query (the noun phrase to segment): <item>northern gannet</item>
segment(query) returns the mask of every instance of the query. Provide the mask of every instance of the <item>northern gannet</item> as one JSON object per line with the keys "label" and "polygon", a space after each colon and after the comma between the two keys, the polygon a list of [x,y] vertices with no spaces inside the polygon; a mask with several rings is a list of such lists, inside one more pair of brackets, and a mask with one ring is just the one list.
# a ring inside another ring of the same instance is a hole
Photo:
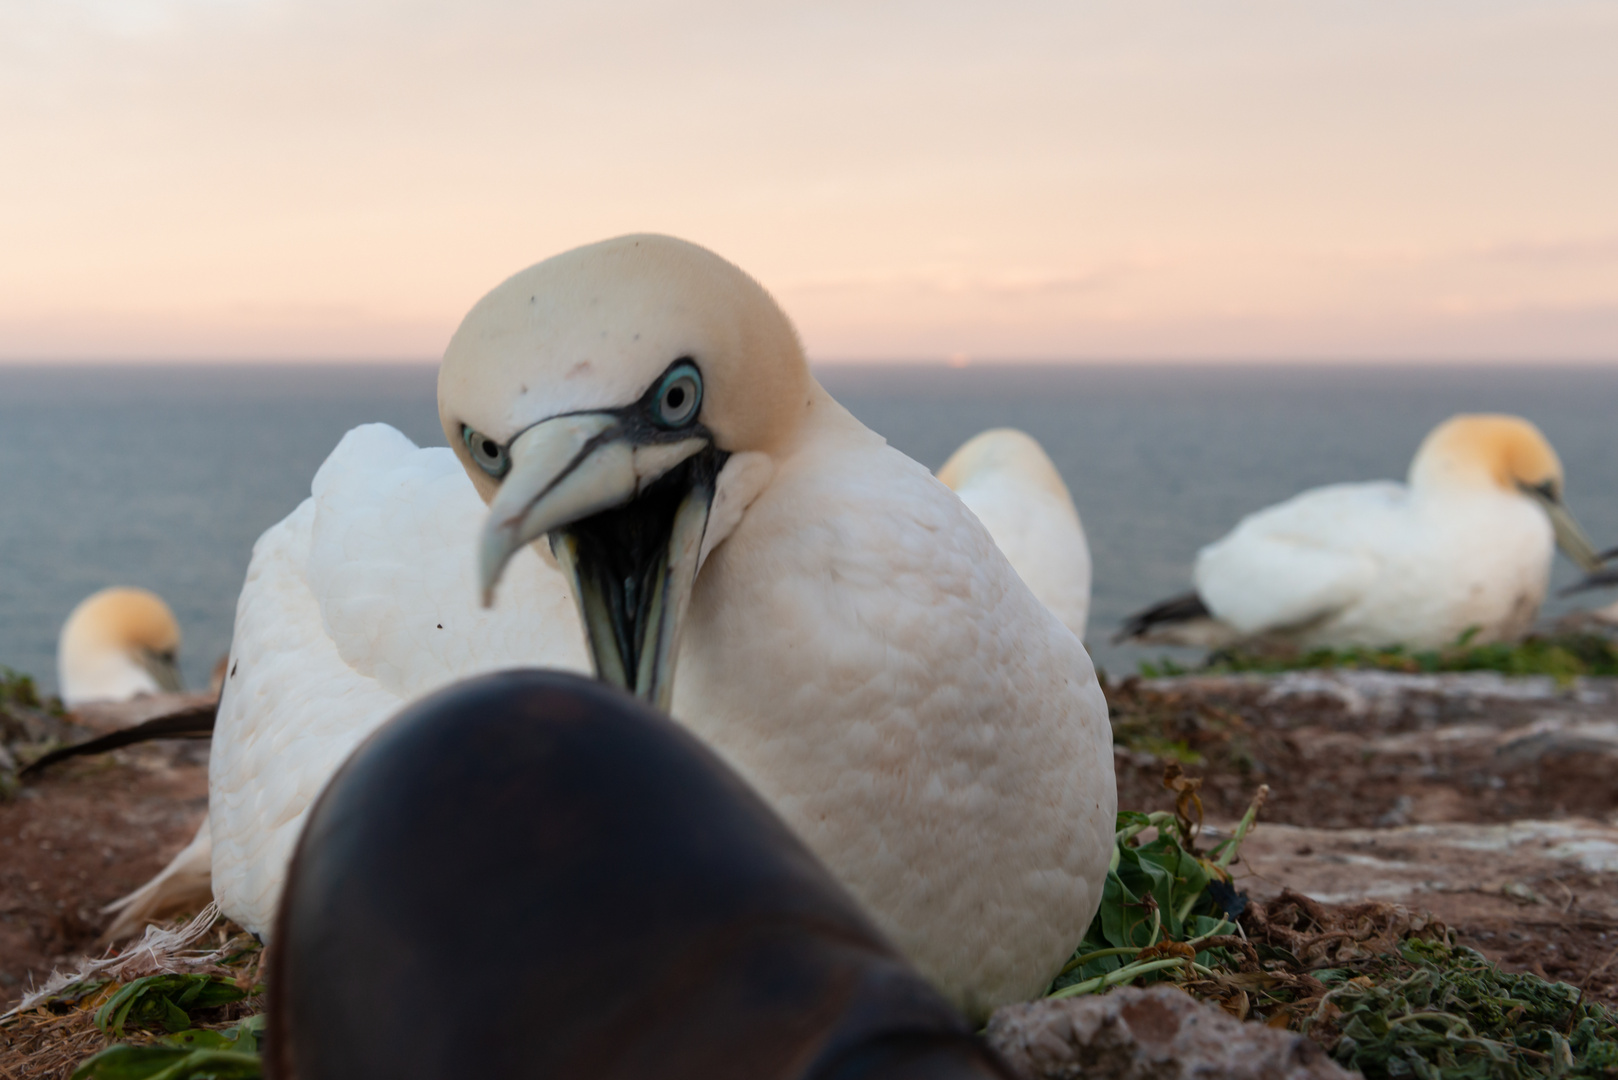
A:
{"label": "northern gannet", "polygon": [[[958,1014],[907,965],[851,898],[757,794],[702,743],[661,714],[596,680],[554,672],[514,670],[463,682],[410,705],[357,749],[317,800],[296,848],[269,953],[265,1071],[270,1080],[406,1080],[463,1076],[576,1080],[748,1078],[752,1080],[1011,1080]],[[491,948],[481,927],[495,927],[499,945]]]}
{"label": "northern gannet", "polygon": [[937,477],[953,490],[984,525],[1014,569],[1035,594],[1082,641],[1084,637],[1090,600],[1092,563],[1081,521],[1067,488],[1053,462],[1034,438],[1017,429],[1001,428],[984,431],[961,446],[938,471]]}
{"label": "northern gannet", "polygon": [[[929,978],[972,1017],[1041,992],[1081,938],[1099,903],[1113,838],[1116,795],[1106,706],[1084,647],[1018,578],[982,525],[943,484],[850,416],[811,376],[793,327],[764,289],[737,268],[698,246],[662,236],[629,236],[570,251],[515,275],[477,303],[453,336],[439,374],[440,416],[450,442],[490,509],[481,542],[482,579],[490,596],[507,560],[545,538],[572,581],[598,675],[650,702],[666,705],[763,794]],[[520,610],[521,598],[501,592],[501,609]]]}
{"label": "northern gannet", "polygon": [[309,805],[354,746],[404,704],[464,677],[505,667],[535,665],[585,671],[589,662],[565,581],[530,552],[516,565],[512,604],[493,612],[477,606],[474,550],[483,508],[453,456],[443,448],[421,449],[388,425],[373,424],[350,430],[314,476],[311,497],[257,540],[237,609],[233,641],[214,732],[210,764],[210,814],[194,844],[211,843],[212,889],[222,911],[252,933],[270,930],[288,858]]}
{"label": "northern gannet", "polygon": [[[184,688],[178,664],[181,630],[169,606],[156,594],[140,588],[116,587],[100,590],[77,604],[61,629],[57,654],[60,697],[69,709],[96,702],[123,701],[145,694],[179,691]],[[108,938],[123,937],[157,916],[206,898],[209,891],[206,818],[197,837],[172,859],[159,875],[136,891],[108,905],[103,911],[117,915],[107,932]]]}
{"label": "northern gannet", "polygon": [[182,633],[170,607],[156,594],[140,588],[114,587],[98,591],[81,601],[72,611],[60,631],[57,653],[59,693],[67,709],[92,702],[125,701],[142,694],[180,691],[183,685],[177,659]]}
{"label": "northern gannet", "polygon": [[1555,544],[1586,570],[1597,566],[1594,550],[1563,503],[1564,473],[1555,451],[1532,423],[1511,415],[1454,416],[1429,433],[1413,458],[1407,483],[1382,482],[1341,484],[1314,489],[1244,518],[1230,534],[1199,551],[1193,573],[1196,590],[1133,615],[1117,637],[1216,648],[1244,641],[1278,640],[1303,647],[1342,646],[1440,648],[1472,630],[1477,643],[1515,639],[1529,628],[1546,592]]}

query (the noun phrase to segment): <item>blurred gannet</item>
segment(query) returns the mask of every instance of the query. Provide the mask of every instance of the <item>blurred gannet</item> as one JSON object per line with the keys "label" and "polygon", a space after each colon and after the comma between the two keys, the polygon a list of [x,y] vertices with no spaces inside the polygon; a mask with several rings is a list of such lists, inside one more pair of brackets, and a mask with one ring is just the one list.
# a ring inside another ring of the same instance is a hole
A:
{"label": "blurred gannet", "polygon": [[1013,428],[986,430],[959,447],[936,474],[982,522],[1017,573],[1041,601],[1082,641],[1085,633],[1091,586],[1091,557],[1079,516],[1056,466],[1033,437]]}
{"label": "blurred gannet", "polygon": [[[114,587],[96,592],[79,603],[62,626],[58,648],[59,694],[68,709],[95,702],[128,700],[140,695],[183,690],[178,661],[182,633],[170,608],[158,595],[140,588]],[[209,862],[206,818],[196,838],[174,857],[157,878],[105,908],[104,912],[118,914],[106,935],[117,938],[137,929],[150,919],[207,899]]]}
{"label": "blurred gannet", "polygon": [[496,612],[476,604],[474,549],[483,508],[452,454],[442,448],[421,449],[388,425],[372,424],[349,431],[315,475],[311,497],[257,540],[237,609],[233,641],[215,728],[210,763],[210,814],[193,846],[211,842],[212,888],[224,913],[252,932],[264,934],[272,924],[287,861],[310,803],[356,744],[408,701],[470,675],[523,664],[587,670],[586,652],[565,581],[530,552],[515,567],[512,603]]}
{"label": "blurred gannet", "polygon": [[[1115,792],[1107,709],[1084,647],[1022,583],[981,524],[940,482],[851,417],[811,376],[791,323],[759,284],[709,251],[664,236],[629,236],[570,251],[515,275],[477,303],[453,336],[440,371],[439,406],[445,432],[490,510],[481,543],[482,580],[491,596],[506,561],[544,537],[571,578],[599,677],[671,710],[749,780],[845,884],[918,967],[973,1017],[1042,991],[1081,938],[1099,903],[1113,841]],[[522,599],[502,592],[502,609],[521,610]]]}
{"label": "blurred gannet", "polygon": [[[659,713],[598,681],[549,671],[511,671],[466,681],[413,704],[357,749],[318,798],[297,846],[271,945],[264,1068],[269,1080],[410,1080],[458,1076],[574,1080],[713,1080],[725,1077],[771,1080],[1010,1080],[1011,1075],[880,935],[854,901],[751,788],[701,742]],[[476,920],[500,929],[501,948],[468,943],[468,896],[476,896]],[[500,986],[500,993],[467,993],[479,986]]]}
{"label": "blurred gannet", "polygon": [[59,691],[64,705],[70,709],[89,702],[124,701],[142,694],[180,691],[183,686],[177,659],[182,634],[172,611],[159,596],[143,588],[116,587],[99,590],[79,603],[71,612],[60,632],[57,654]]}
{"label": "blurred gannet", "polygon": [[1369,646],[1444,647],[1474,628],[1477,643],[1512,640],[1528,630],[1546,592],[1555,544],[1588,571],[1597,565],[1594,550],[1563,503],[1563,469],[1554,450],[1535,426],[1516,416],[1458,414],[1428,434],[1412,461],[1407,484],[1380,482],[1333,485],[1315,489],[1244,518],[1230,534],[1199,551],[1194,569],[1195,592],[1159,604],[1130,618],[1117,637],[1216,648],[1246,640],[1273,639],[1307,647]]}

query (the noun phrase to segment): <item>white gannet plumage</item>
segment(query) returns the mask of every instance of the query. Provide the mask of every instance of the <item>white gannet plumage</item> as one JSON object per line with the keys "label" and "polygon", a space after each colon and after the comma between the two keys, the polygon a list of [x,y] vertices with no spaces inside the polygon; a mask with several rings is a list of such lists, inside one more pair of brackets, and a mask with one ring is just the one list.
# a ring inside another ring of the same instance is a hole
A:
{"label": "white gannet plumage", "polygon": [[[176,692],[184,688],[177,662],[182,633],[171,609],[158,595],[142,588],[114,587],[98,591],[77,604],[60,632],[57,660],[60,696],[68,708],[97,702],[124,701],[145,694]],[[111,938],[125,936],[155,917],[206,899],[209,889],[209,862],[206,819],[197,835],[154,879],[103,909],[117,915],[106,934]]]}
{"label": "white gannet plumage", "polygon": [[[653,701],[663,701],[765,795],[924,972],[972,1016],[1042,991],[1081,938],[1099,903],[1112,843],[1116,799],[1106,706],[1084,647],[1023,584],[977,519],[933,476],[860,424],[812,379],[791,323],[758,283],[708,251],[667,237],[633,236],[574,250],[516,275],[475,305],[451,341],[440,374],[440,412],[448,438],[491,509],[483,539],[484,580],[491,588],[505,559],[544,536],[572,575],[599,674]],[[501,587],[499,609],[520,607]]]}
{"label": "white gannet plumage", "polygon": [[311,802],[355,745],[405,703],[464,677],[508,667],[539,665],[585,672],[589,664],[566,581],[529,551],[515,568],[513,603],[491,612],[476,604],[475,544],[484,509],[454,457],[444,448],[421,449],[388,425],[372,424],[349,431],[316,474],[311,497],[257,541],[238,605],[232,647],[214,733],[210,770],[210,815],[203,827],[211,836],[213,890],[223,912],[248,930],[266,935],[272,924],[288,859]]}
{"label": "white gannet plumage", "polygon": [[937,477],[953,490],[986,528],[1019,576],[1042,602],[1082,641],[1085,633],[1090,600],[1092,560],[1079,515],[1061,475],[1038,441],[1018,429],[1002,428],[985,431],[962,444],[938,471]]}
{"label": "white gannet plumage", "polygon": [[1282,641],[1303,647],[1342,646],[1439,648],[1472,630],[1478,643],[1516,639],[1529,628],[1544,597],[1556,544],[1586,569],[1595,566],[1594,550],[1562,503],[1564,472],[1554,450],[1534,425],[1515,416],[1485,414],[1453,416],[1429,433],[1413,459],[1407,483],[1381,482],[1340,484],[1314,489],[1244,518],[1230,534],[1199,551],[1194,568],[1195,594],[1168,601],[1131,618],[1119,636],[1216,648],[1244,641]]}
{"label": "white gannet plumage", "polygon": [[70,708],[93,702],[129,700],[139,695],[182,690],[178,659],[182,632],[169,606],[156,594],[141,588],[111,587],[92,594],[74,608],[60,631],[57,654],[59,693],[64,705]]}

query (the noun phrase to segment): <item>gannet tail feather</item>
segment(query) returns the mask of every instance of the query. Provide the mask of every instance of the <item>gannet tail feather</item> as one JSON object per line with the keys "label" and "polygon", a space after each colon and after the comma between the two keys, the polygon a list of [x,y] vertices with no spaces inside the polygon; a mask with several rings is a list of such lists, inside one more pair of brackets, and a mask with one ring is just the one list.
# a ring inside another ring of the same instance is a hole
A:
{"label": "gannet tail feather", "polygon": [[211,831],[208,818],[204,818],[193,840],[174,857],[159,874],[130,894],[105,906],[101,911],[117,916],[103,935],[103,941],[112,942],[135,935],[151,922],[176,912],[200,910],[213,900],[211,877]]}
{"label": "gannet tail feather", "polygon": [[211,738],[217,711],[217,702],[210,703],[167,714],[134,726],[47,753],[24,768],[18,775],[31,775],[61,761],[78,756],[103,753],[132,744],[166,738]]}
{"label": "gannet tail feather", "polygon": [[1111,639],[1114,644],[1143,637],[1155,627],[1183,623],[1210,618],[1212,614],[1198,594],[1194,591],[1167,599],[1129,616]]}
{"label": "gannet tail feather", "polygon": [[[1572,585],[1560,590],[1559,595],[1564,597],[1585,591],[1614,585],[1618,585],[1618,568],[1607,568],[1588,575]],[[1612,553],[1607,553],[1603,558],[1610,558]]]}

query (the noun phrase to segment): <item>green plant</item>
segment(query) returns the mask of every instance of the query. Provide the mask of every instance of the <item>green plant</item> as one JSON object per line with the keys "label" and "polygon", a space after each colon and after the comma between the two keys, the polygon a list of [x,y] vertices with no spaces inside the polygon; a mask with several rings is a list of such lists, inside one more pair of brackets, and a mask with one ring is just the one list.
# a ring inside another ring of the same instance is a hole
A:
{"label": "green plant", "polygon": [[260,1013],[224,1030],[192,1029],[169,1035],[152,1044],[140,1046],[117,1044],[84,1061],[72,1074],[72,1080],[257,1080],[262,1074],[259,1052],[264,1018]]}
{"label": "green plant", "polygon": [[1408,940],[1398,947],[1404,964],[1380,981],[1362,978],[1346,981],[1323,997],[1305,1026],[1326,1025],[1339,1033],[1330,1053],[1342,1064],[1372,1079],[1414,1077],[1420,1080],[1521,1080],[1528,1077],[1610,1077],[1618,1072],[1618,1015],[1597,1003],[1585,1001],[1579,988],[1563,983],[1553,983],[1530,974],[1505,972],[1476,952],[1439,940]]}
{"label": "green plant", "polygon": [[1141,675],[1150,678],[1189,674],[1275,673],[1306,669],[1366,669],[1416,673],[1493,671],[1515,676],[1546,675],[1565,683],[1581,676],[1618,676],[1618,642],[1600,633],[1578,631],[1531,636],[1514,643],[1472,644],[1476,629],[1461,634],[1454,643],[1442,649],[1411,651],[1397,645],[1380,648],[1356,647],[1332,649],[1246,651],[1234,649],[1212,653],[1200,667],[1189,669],[1166,658],[1140,664]]}
{"label": "green plant", "polygon": [[[1080,946],[1053,983],[1048,996],[1059,998],[1097,992],[1148,976],[1148,981],[1170,977],[1176,970],[1205,973],[1218,958],[1206,946],[1209,941],[1236,929],[1228,868],[1252,826],[1269,789],[1262,786],[1234,833],[1203,857],[1195,852],[1202,816],[1197,780],[1184,778],[1177,764],[1171,764],[1165,772],[1165,785],[1177,793],[1175,812],[1121,811],[1116,817],[1115,844],[1100,906]],[[1156,836],[1143,844],[1139,837],[1153,829]]]}
{"label": "green plant", "polygon": [[247,996],[247,991],[231,981],[217,976],[196,974],[160,974],[137,979],[122,987],[97,1010],[94,1023],[104,1033],[115,1037],[123,1035],[126,1023],[141,1026],[160,1026],[168,1032],[180,1032],[192,1027],[191,1012],[214,1008],[240,1000]]}

